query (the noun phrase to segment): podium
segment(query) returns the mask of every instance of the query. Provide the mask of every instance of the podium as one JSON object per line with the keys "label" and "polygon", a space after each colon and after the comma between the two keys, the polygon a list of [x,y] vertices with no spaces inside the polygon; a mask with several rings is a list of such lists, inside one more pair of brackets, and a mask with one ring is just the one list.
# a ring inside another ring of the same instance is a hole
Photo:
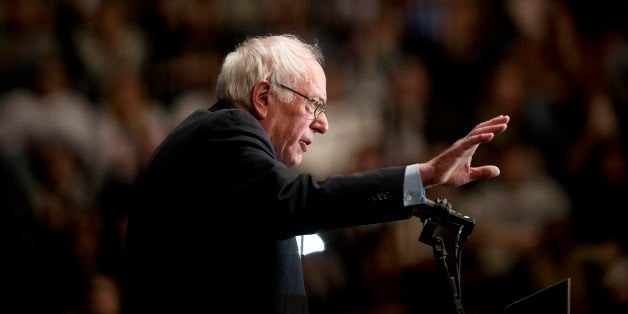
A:
{"label": "podium", "polygon": [[558,282],[512,303],[505,306],[504,311],[505,314],[543,313],[552,314],[570,314],[571,281],[570,278],[566,278]]}

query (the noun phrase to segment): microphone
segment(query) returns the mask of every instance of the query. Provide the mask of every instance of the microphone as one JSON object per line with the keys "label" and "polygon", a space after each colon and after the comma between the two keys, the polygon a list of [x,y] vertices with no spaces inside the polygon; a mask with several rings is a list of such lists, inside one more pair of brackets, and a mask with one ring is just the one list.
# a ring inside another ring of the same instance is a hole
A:
{"label": "microphone", "polygon": [[448,228],[459,229],[461,233],[461,240],[465,241],[472,231],[475,225],[475,220],[452,209],[451,204],[444,198],[437,198],[436,200],[426,199],[425,203],[418,205],[414,210],[413,215],[420,218],[423,223],[427,221],[434,225],[441,225]]}

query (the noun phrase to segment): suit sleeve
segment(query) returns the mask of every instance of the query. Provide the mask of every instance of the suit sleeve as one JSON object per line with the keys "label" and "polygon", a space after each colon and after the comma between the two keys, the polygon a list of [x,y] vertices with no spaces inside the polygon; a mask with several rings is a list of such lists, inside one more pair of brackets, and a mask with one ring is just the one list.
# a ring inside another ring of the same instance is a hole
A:
{"label": "suit sleeve", "polygon": [[[216,139],[209,139],[212,147],[219,147],[223,160],[220,161],[222,171],[233,174],[227,180],[225,195],[231,195],[241,206],[237,206],[247,218],[261,222],[268,228],[266,232],[280,238],[290,237],[299,234],[314,233],[322,229],[329,229],[384,222],[409,218],[412,209],[403,205],[403,185],[406,167],[394,167],[362,172],[346,176],[332,176],[325,180],[317,182],[310,174],[298,174],[278,161],[275,157],[271,146],[259,124],[248,114],[235,111],[230,113],[230,119],[226,119],[224,137]],[[230,125],[233,130],[228,131]]]}
{"label": "suit sleeve", "polygon": [[303,287],[303,279],[295,240],[280,241],[298,234],[312,233],[321,230],[402,219],[410,216],[409,208],[402,205],[404,167],[380,169],[346,176],[334,176],[316,183],[311,175],[297,173],[277,160],[271,145],[259,123],[242,109],[198,110],[171,132],[152,156],[139,181],[136,206],[130,212],[124,247],[124,271],[123,292],[126,308],[156,312],[172,309],[203,309],[217,303],[229,303],[235,296],[248,298],[245,303],[229,306],[246,309],[239,312],[251,313],[250,306],[263,313],[275,308],[275,300],[288,304],[307,302]]}

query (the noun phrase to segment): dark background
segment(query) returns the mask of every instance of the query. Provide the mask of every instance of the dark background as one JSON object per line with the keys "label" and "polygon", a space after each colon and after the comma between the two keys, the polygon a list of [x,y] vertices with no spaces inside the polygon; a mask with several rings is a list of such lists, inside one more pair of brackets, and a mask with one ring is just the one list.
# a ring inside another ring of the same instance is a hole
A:
{"label": "dark background", "polygon": [[[569,276],[572,280],[572,313],[626,313],[628,302],[627,232],[621,219],[627,180],[626,134],[628,99],[628,11],[622,1],[445,1],[434,0],[358,1],[208,1],[0,0],[0,194],[3,306],[41,313],[116,313],[119,309],[119,259],[135,178],[155,147],[186,114],[214,103],[214,83],[223,57],[246,37],[289,32],[320,45],[326,57],[330,131],[317,139],[299,169],[321,177],[375,167],[424,161],[470,130],[479,121],[502,113],[512,116],[509,130],[478,150],[474,164],[491,163],[501,166],[502,176],[456,188],[429,189],[428,197],[446,196],[456,209],[477,218],[477,226],[465,247],[462,266],[463,302],[467,313],[500,313],[504,305]],[[437,313],[447,301],[430,248],[416,241],[422,227],[417,219],[345,229],[321,233],[328,250],[303,257],[312,313]]]}

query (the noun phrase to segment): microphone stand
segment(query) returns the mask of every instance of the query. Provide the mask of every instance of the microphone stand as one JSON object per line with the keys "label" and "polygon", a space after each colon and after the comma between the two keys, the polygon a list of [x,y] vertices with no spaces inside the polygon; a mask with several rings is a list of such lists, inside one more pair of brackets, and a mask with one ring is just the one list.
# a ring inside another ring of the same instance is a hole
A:
{"label": "microphone stand", "polygon": [[[473,228],[474,220],[470,220],[472,224],[460,225],[447,221],[443,221],[439,219],[435,219],[430,217],[422,217],[421,220],[424,225],[419,238],[420,242],[427,244],[433,247],[433,253],[438,263],[441,272],[449,289],[451,299],[450,308],[451,313],[459,314],[463,314],[464,311],[461,300],[460,271],[460,264],[461,256],[460,251],[463,243],[470,234]],[[455,246],[456,270],[453,275],[450,275],[447,259],[446,245],[442,238],[433,234],[441,223],[446,227],[457,228],[457,234]],[[435,205],[443,210],[452,212],[451,205],[443,198],[437,198]],[[465,237],[461,237],[464,230]],[[465,228],[472,229],[465,231]]]}

